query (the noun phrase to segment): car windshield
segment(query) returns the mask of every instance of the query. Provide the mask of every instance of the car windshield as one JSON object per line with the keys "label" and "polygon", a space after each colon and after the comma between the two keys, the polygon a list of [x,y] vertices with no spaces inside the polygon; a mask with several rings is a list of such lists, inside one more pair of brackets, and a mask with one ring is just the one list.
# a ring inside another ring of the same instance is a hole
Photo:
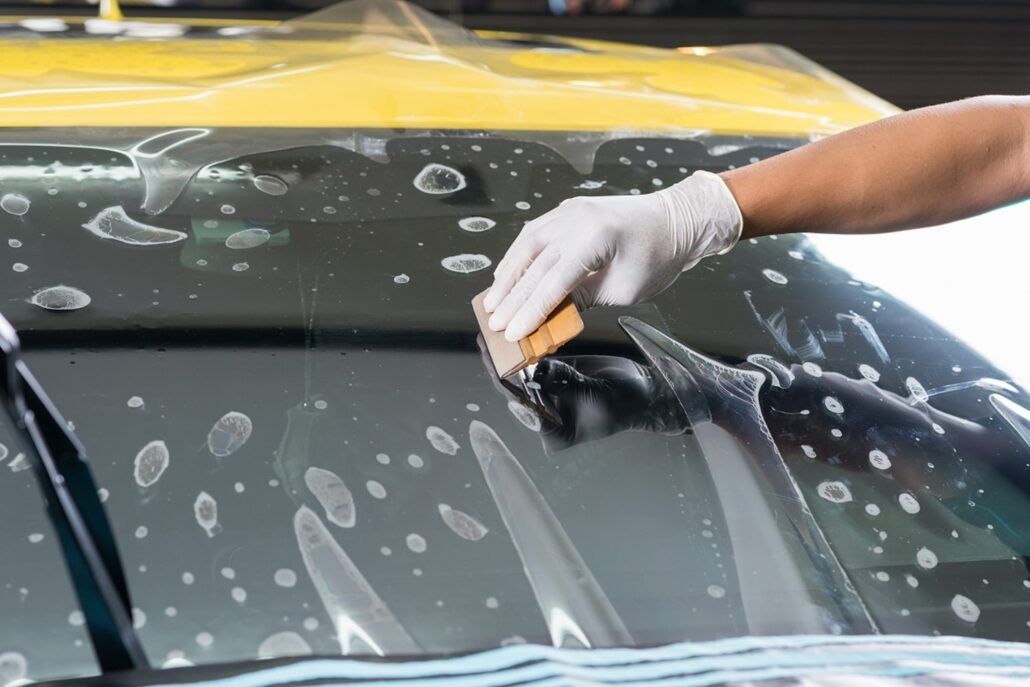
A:
{"label": "car windshield", "polygon": [[[720,171],[775,154],[798,141],[717,137],[620,137],[578,133],[181,130],[148,132],[98,129],[83,132],[23,130],[4,133],[0,231],[5,238],[4,313],[18,328],[30,366],[86,447],[125,564],[138,634],[152,663],[174,665],[306,654],[445,655],[522,642],[579,647],[633,646],[746,635],[842,633],[943,634],[1026,640],[1027,620],[1028,423],[1025,396],[1002,372],[906,305],[833,265],[803,236],[754,240],[689,272],[651,304],[586,312],[586,331],[520,383],[500,384],[481,348],[470,299],[489,285],[491,271],[523,224],[574,194],[648,193],[699,169]],[[8,431],[3,441],[6,578],[0,613],[19,632],[0,648],[22,658],[32,679],[96,671],[23,454]]]}

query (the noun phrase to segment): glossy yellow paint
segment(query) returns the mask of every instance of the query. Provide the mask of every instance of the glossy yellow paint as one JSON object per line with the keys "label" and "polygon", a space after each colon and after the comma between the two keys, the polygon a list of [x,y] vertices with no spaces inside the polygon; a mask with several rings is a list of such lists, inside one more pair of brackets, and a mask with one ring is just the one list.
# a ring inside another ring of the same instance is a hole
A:
{"label": "glossy yellow paint", "polygon": [[[722,134],[805,136],[829,134],[895,112],[892,106],[785,49],[764,45],[666,50],[595,41],[549,39],[546,47],[517,43],[534,37],[492,33],[471,34],[398,5],[409,20],[405,25],[379,21],[334,22],[313,17],[311,22],[244,22],[67,20],[67,30],[0,40],[0,126],[177,126],[446,128],[501,130],[709,131]],[[191,26],[207,32],[205,37],[190,37]]]}

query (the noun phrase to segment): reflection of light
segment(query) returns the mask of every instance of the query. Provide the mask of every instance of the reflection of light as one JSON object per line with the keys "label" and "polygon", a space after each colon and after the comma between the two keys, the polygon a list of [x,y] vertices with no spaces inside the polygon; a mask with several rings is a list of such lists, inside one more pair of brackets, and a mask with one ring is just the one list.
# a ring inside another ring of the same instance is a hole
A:
{"label": "reflection of light", "polygon": [[679,47],[675,51],[685,54],[690,54],[698,56],[705,56],[716,53],[716,49],[704,47]]}
{"label": "reflection of light", "polygon": [[566,638],[570,637],[578,641],[583,648],[591,648],[591,644],[580,627],[575,622],[561,607],[554,606],[551,610],[548,620],[548,627],[551,637],[552,645],[559,648],[565,645]]}
{"label": "reflection of light", "polygon": [[335,625],[337,632],[337,636],[343,656],[352,654],[352,643],[354,639],[358,639],[365,643],[377,656],[384,656],[384,652],[374,640],[357,624],[348,616],[342,613],[337,613]]}
{"label": "reflection of light", "polygon": [[[178,102],[203,99],[215,95],[221,90],[247,85],[258,82],[286,77],[322,69],[328,65],[314,65],[306,67],[269,74],[262,74],[216,85],[207,90],[176,96],[95,103],[52,106],[0,107],[0,111],[50,111],[116,108],[132,105],[146,105],[165,102]],[[78,92],[112,92],[159,91],[181,90],[194,91],[189,86],[138,86],[26,90],[13,93],[0,94],[0,98],[44,94],[60,95]]]}
{"label": "reflection of light", "polygon": [[41,17],[37,18],[28,18],[17,22],[24,28],[37,32],[59,32],[67,30],[68,26],[66,22],[60,18]]}
{"label": "reflection of light", "polygon": [[[159,157],[174,148],[206,136],[211,133],[211,129],[201,128],[189,128],[185,129],[178,129],[164,132],[143,140],[131,148],[129,153],[138,157],[151,158]],[[173,139],[169,144],[155,152],[149,153],[145,153],[141,152],[147,144],[164,138],[169,138]],[[177,134],[183,134],[181,138],[173,138]]]}
{"label": "reflection of light", "polygon": [[1026,267],[1030,246],[1030,201],[1025,201],[974,218],[933,228],[876,236],[809,235],[812,242],[831,261],[852,273],[856,278],[879,286],[947,329],[1025,387],[1030,381],[1030,325],[1025,314],[1028,277]]}

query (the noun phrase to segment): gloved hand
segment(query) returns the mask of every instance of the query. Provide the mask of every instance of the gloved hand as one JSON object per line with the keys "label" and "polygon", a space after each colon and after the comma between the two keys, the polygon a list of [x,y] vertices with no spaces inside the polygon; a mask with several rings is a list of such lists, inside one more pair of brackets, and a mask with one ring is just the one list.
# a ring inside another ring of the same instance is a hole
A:
{"label": "gloved hand", "polygon": [[739,240],[743,220],[736,201],[720,177],[708,172],[700,171],[667,189],[640,196],[577,197],[564,201],[559,207],[526,224],[494,272],[495,281],[483,304],[491,314],[489,325],[495,331],[505,330],[506,339],[514,342],[532,333],[570,292],[581,309],[599,305],[628,305],[653,297],[670,286],[681,273],[697,264],[703,257],[728,251]]}

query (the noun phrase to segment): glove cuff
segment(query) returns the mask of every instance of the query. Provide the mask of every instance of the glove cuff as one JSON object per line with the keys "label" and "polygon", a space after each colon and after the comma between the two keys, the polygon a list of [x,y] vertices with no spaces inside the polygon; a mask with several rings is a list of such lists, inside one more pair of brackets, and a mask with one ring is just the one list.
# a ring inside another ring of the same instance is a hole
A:
{"label": "glove cuff", "polygon": [[674,244],[683,261],[683,270],[689,269],[706,256],[726,253],[736,245],[742,232],[743,218],[737,202],[721,177],[716,174],[705,171],[697,171],[691,176],[676,184],[655,194],[663,205],[668,226],[672,232]]}
{"label": "glove cuff", "polygon": [[[722,177],[715,173],[699,170],[690,177],[696,179],[706,187],[706,195],[710,196],[712,202],[708,210],[713,213],[710,218],[715,232],[719,237],[720,241],[713,241],[714,253],[720,255],[726,254],[739,242],[743,227],[743,217],[738,204]],[[714,247],[721,242],[722,247]]]}

